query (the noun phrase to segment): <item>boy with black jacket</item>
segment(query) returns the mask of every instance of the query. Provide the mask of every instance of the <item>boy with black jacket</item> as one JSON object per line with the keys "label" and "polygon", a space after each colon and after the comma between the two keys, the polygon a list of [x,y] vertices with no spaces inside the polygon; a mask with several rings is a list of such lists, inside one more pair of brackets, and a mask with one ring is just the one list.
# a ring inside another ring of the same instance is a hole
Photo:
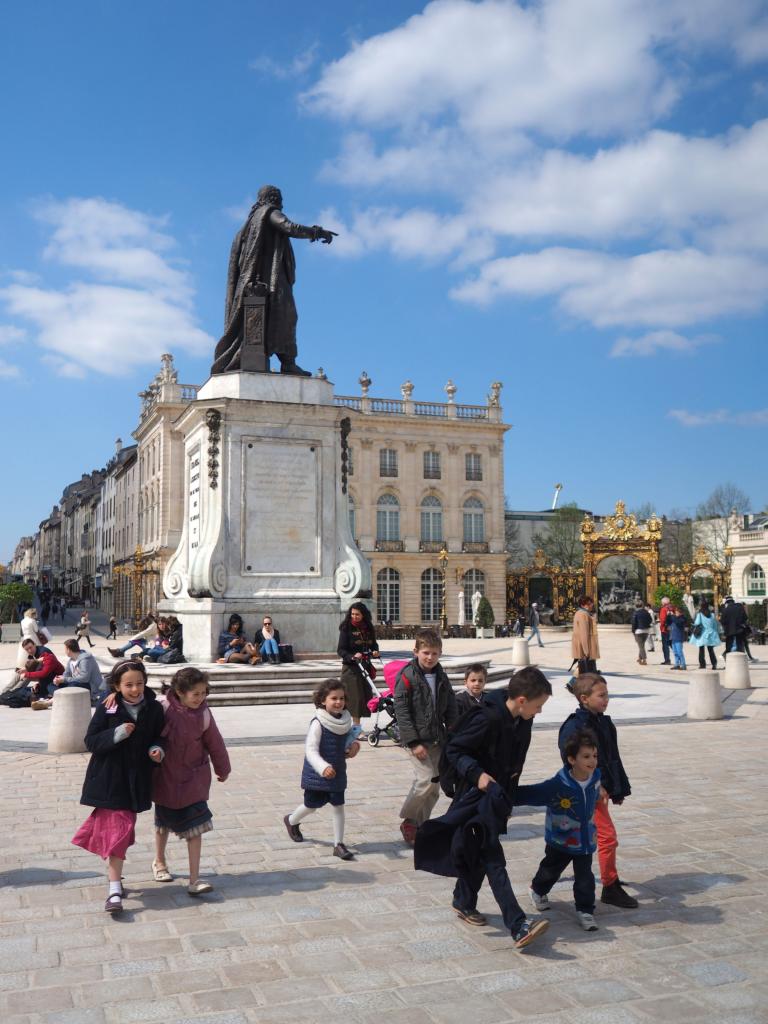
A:
{"label": "boy with black jacket", "polygon": [[[511,677],[506,691],[496,690],[485,695],[485,702],[463,718],[457,731],[450,735],[446,747],[446,760],[458,779],[454,802],[446,818],[453,813],[460,819],[462,806],[477,804],[477,813],[463,821],[465,856],[454,860],[456,882],[452,905],[459,917],[470,925],[486,925],[486,918],[477,912],[478,893],[486,876],[517,948],[522,949],[548,928],[547,920],[529,921],[521,908],[512,889],[499,836],[506,833],[506,822],[510,813],[530,742],[533,718],[539,713],[552,692],[550,683],[538,669],[528,666]],[[490,814],[483,806],[490,802]]]}
{"label": "boy with black jacket", "polygon": [[413,846],[417,828],[428,819],[439,797],[438,775],[441,754],[448,730],[457,720],[458,714],[454,692],[447,675],[439,662],[442,651],[442,640],[434,630],[422,629],[417,632],[414,644],[414,658],[399,672],[394,689],[394,707],[402,744],[410,759],[414,777],[411,788],[400,810],[401,823],[400,829],[406,843]]}
{"label": "boy with black jacket", "polygon": [[[631,794],[631,788],[619,752],[616,727],[606,712],[609,698],[606,680],[598,673],[587,673],[579,676],[571,690],[579,703],[579,709],[568,717],[560,728],[558,741],[563,763],[567,765],[566,743],[574,733],[588,730],[596,736],[598,744],[598,763],[602,785],[612,803],[619,805]],[[616,864],[617,834],[606,802],[599,801],[595,810],[594,820],[597,831],[598,858],[602,883],[601,902],[626,909],[636,909],[639,902],[625,890],[620,882]]]}

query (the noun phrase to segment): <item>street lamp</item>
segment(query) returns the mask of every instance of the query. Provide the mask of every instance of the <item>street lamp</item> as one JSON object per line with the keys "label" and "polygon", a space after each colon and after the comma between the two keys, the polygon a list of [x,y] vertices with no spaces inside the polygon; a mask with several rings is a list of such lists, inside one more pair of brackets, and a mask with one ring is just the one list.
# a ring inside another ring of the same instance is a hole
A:
{"label": "street lamp", "polygon": [[444,543],[438,557],[441,565],[442,581],[442,603],[440,621],[440,628],[442,637],[447,639],[448,633],[447,604],[447,574],[448,552]]}

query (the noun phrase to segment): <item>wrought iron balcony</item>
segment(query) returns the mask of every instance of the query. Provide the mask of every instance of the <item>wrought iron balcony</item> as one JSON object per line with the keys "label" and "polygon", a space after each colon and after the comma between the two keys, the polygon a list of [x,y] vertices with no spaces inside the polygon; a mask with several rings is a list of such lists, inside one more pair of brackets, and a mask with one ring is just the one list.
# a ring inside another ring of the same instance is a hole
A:
{"label": "wrought iron balcony", "polygon": [[481,554],[485,554],[489,553],[489,546],[488,542],[468,541],[463,541],[462,546],[462,551],[466,553]]}
{"label": "wrought iron balcony", "polygon": [[419,542],[419,552],[438,553],[443,549],[444,543],[443,541],[427,541],[423,540]]}
{"label": "wrought iron balcony", "polygon": [[380,552],[404,552],[404,542],[401,540],[375,540],[374,550]]}

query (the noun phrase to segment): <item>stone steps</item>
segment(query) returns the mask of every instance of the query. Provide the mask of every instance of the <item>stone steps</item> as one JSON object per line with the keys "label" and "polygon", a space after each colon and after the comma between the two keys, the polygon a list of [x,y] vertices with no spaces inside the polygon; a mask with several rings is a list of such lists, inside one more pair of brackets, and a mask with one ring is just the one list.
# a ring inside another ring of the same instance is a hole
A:
{"label": "stone steps", "polygon": [[[314,689],[323,679],[339,676],[340,666],[338,659],[323,661],[303,662],[278,666],[262,665],[257,666],[237,665],[199,665],[209,676],[210,694],[208,702],[212,707],[248,705],[273,705],[311,702]],[[444,666],[455,689],[463,687],[464,672],[467,665],[479,662],[487,666],[489,682],[506,682],[511,672],[510,667],[491,667],[489,658],[445,659]],[[146,664],[150,685],[159,692],[163,681],[169,681],[179,666],[165,666]],[[103,671],[108,671],[115,662],[103,658],[98,661]],[[382,680],[380,674],[377,683]]]}

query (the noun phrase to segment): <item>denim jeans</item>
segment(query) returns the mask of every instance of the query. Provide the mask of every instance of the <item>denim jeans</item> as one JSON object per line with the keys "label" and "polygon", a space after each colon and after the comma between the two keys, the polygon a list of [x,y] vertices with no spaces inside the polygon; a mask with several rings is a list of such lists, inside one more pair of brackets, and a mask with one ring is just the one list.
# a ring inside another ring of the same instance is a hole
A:
{"label": "denim jeans", "polygon": [[568,865],[572,865],[574,877],[573,891],[576,911],[592,914],[595,908],[595,880],[592,868],[592,854],[574,855],[546,843],[544,857],[531,884],[531,889],[541,896],[547,895]]}
{"label": "denim jeans", "polygon": [[148,645],[146,640],[142,639],[133,640],[133,639],[128,642],[118,649],[123,654],[133,647],[139,647],[142,653],[146,653]]}
{"label": "denim jeans", "polygon": [[265,639],[260,648],[260,653],[263,658],[269,656],[275,656],[279,658],[279,647],[275,638]]}
{"label": "denim jeans", "polygon": [[672,641],[672,647],[674,654],[676,667],[686,668],[686,663],[683,650],[683,641]]}
{"label": "denim jeans", "polygon": [[528,639],[529,644],[535,635],[538,641],[539,646],[544,647],[541,637],[538,626],[534,625],[530,625],[531,633]]}

